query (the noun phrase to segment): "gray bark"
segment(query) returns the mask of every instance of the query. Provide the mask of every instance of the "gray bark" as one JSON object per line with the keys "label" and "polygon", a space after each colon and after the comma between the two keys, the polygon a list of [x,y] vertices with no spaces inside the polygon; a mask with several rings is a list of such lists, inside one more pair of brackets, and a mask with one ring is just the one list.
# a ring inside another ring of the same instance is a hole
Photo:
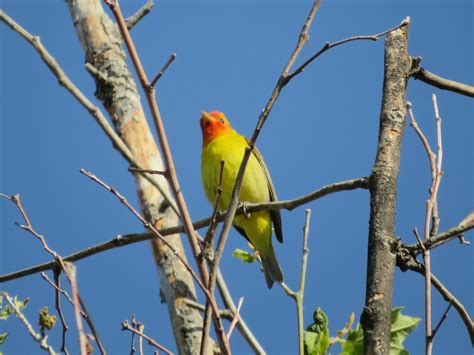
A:
{"label": "gray bark", "polygon": [[382,104],[376,160],[371,174],[370,181],[371,206],[369,228],[367,278],[365,307],[361,318],[361,322],[364,332],[364,350],[366,354],[390,354],[390,332],[393,280],[396,257],[395,219],[396,211],[397,184],[400,158],[400,151],[405,123],[406,109],[406,87],[410,66],[410,60],[407,48],[408,26],[392,32],[386,37],[384,63],[385,63]]}

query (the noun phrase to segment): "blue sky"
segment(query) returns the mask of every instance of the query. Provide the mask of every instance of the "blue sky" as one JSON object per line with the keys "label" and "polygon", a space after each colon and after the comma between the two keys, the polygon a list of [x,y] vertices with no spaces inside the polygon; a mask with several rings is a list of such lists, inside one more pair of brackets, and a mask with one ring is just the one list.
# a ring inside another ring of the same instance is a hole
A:
{"label": "blue sky", "polygon": [[[198,121],[201,110],[223,110],[238,131],[249,136],[293,47],[312,2],[304,1],[226,1],[158,1],[153,11],[133,29],[132,34],[146,70],[153,76],[173,51],[178,57],[158,85],[157,94],[183,191],[194,220],[211,214],[200,183],[200,157],[201,137]],[[9,194],[19,193],[35,227],[44,234],[52,247],[64,255],[107,240],[116,235],[142,231],[142,226],[117,200],[77,172],[84,167],[114,186],[138,206],[134,184],[123,160],[87,112],[64,90],[28,44],[4,25],[0,25],[1,49],[0,191]],[[303,195],[326,184],[369,174],[375,157],[383,73],[383,41],[352,43],[326,53],[286,87],[263,129],[257,144],[265,157],[280,199],[288,199]],[[288,285],[296,290],[299,274],[304,207],[312,208],[310,250],[305,299],[305,324],[309,324],[313,310],[319,306],[328,314],[332,334],[343,326],[352,311],[358,320],[364,304],[369,204],[368,191],[352,191],[330,196],[290,212],[282,212],[285,243],[275,247]],[[473,84],[473,2],[467,1],[327,1],[321,5],[310,32],[311,38],[299,58],[299,63],[326,43],[350,36],[373,34],[395,26],[408,16],[412,19],[409,38],[410,54],[423,57],[422,65],[436,74]],[[166,307],[160,303],[158,277],[147,242],[105,253],[77,263],[80,290],[110,354],[128,352],[130,335],[120,331],[120,322],[134,314],[146,325],[145,332],[170,348],[175,348]],[[439,194],[441,231],[456,225],[473,207],[473,101],[410,79],[408,97],[421,127],[434,147],[436,136],[431,94],[437,93],[443,122],[444,173]],[[276,286],[269,292],[256,265],[243,264],[230,255],[235,248],[246,248],[245,240],[232,230],[221,265],[234,298],[245,297],[242,314],[266,350],[272,354],[296,353],[296,315],[292,301]],[[66,4],[59,0],[22,1],[4,0],[1,8],[41,40],[80,89],[95,102],[93,80],[84,69],[84,55],[77,39]],[[396,233],[406,243],[414,243],[412,227],[422,228],[430,174],[426,154],[412,129],[407,125],[402,149]],[[0,202],[0,274],[49,260],[37,241],[14,225],[20,218],[14,206],[5,201]],[[472,249],[453,242],[432,252],[432,272],[473,312]],[[37,311],[44,305],[54,308],[53,290],[37,275],[0,285],[7,292],[32,299],[25,314],[36,324]],[[423,317],[423,280],[420,275],[396,271],[393,306],[404,306],[406,314]],[[434,350],[436,354],[469,353],[471,348],[464,325],[453,310],[436,337]],[[6,354],[39,353],[39,349],[17,320],[11,319],[0,326],[11,333],[3,349]],[[413,355],[424,352],[424,331],[422,323],[405,343]],[[236,354],[251,352],[236,331],[230,341]],[[434,290],[433,318],[436,322],[447,305]],[[143,1],[121,1],[124,12],[131,15]],[[60,332],[58,328],[49,338],[58,350]],[[75,332],[68,335],[70,349],[77,349]],[[65,306],[69,324],[74,324],[71,310]]]}

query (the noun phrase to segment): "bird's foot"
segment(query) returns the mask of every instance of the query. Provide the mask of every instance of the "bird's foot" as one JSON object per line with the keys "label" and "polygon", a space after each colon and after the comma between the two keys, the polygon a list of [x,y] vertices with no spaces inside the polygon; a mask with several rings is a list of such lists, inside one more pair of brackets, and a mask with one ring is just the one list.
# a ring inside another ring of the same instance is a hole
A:
{"label": "bird's foot", "polygon": [[243,214],[244,214],[246,218],[250,218],[252,213],[248,212],[248,203],[246,202],[241,202],[239,208],[242,208]]}

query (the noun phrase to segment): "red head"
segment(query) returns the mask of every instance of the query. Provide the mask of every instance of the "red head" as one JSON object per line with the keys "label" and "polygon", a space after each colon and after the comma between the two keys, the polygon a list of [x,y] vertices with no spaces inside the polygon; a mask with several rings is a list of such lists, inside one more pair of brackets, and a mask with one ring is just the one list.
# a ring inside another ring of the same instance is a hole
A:
{"label": "red head", "polygon": [[223,113],[218,111],[213,111],[208,113],[206,112],[202,112],[202,116],[200,120],[200,124],[202,132],[203,140],[203,146],[205,146],[215,137],[220,134],[230,132],[233,130],[229,122]]}

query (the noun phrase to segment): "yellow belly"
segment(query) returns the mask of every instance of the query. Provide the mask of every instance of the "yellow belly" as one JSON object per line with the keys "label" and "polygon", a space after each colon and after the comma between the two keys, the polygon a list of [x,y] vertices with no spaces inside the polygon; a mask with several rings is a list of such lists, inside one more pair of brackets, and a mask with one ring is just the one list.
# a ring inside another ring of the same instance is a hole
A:
{"label": "yellow belly", "polygon": [[[216,199],[219,182],[220,166],[220,161],[225,160],[222,184],[223,190],[218,208],[223,211],[227,209],[230,201],[237,173],[240,166],[247,143],[244,137],[240,136],[235,132],[230,132],[214,138],[207,146],[203,148],[202,157],[202,180],[205,193],[210,203],[214,205]],[[252,214],[250,218],[243,216],[237,216],[234,220],[234,225],[243,229],[248,238],[259,252],[265,254],[271,245],[271,220],[269,211],[267,211]],[[253,153],[248,162],[241,189],[240,196],[240,202],[268,202],[270,198],[267,179],[263,169]]]}

